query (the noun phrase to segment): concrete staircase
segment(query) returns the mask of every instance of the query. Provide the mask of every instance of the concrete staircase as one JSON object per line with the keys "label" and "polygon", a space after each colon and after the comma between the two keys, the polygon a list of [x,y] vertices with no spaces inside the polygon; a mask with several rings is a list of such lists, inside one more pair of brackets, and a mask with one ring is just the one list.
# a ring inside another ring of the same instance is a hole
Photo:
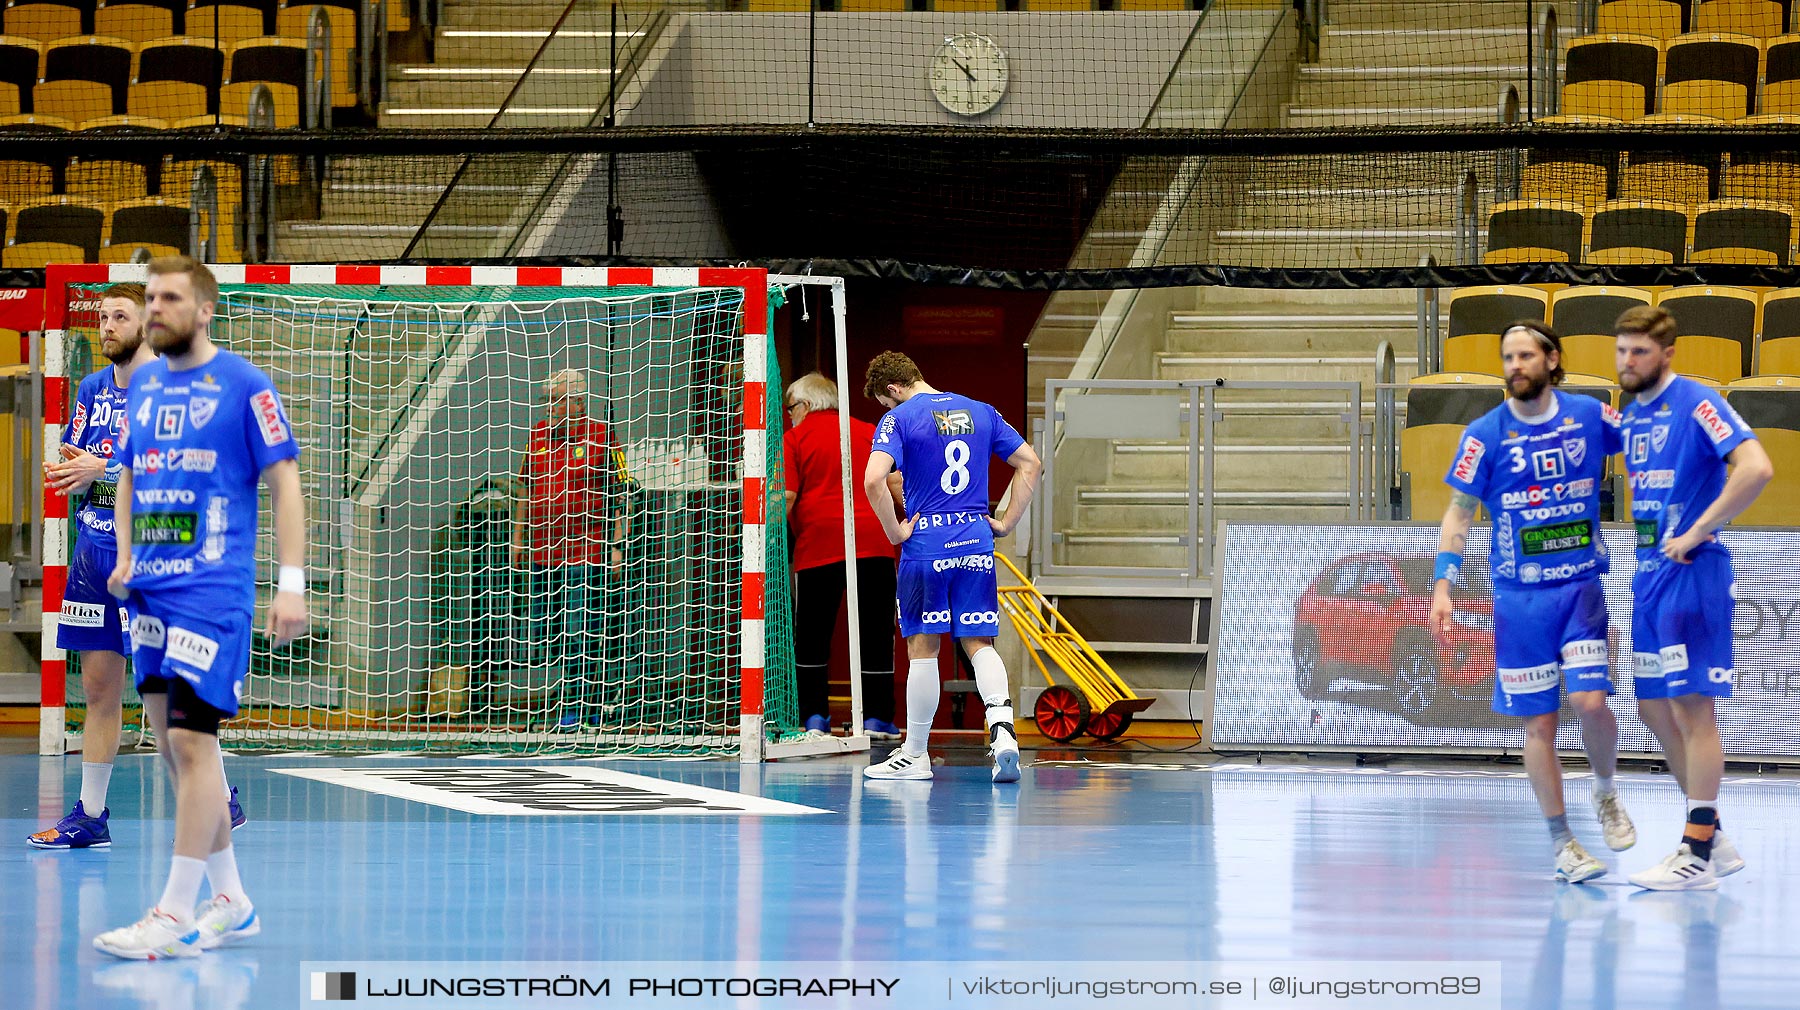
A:
{"label": "concrete staircase", "polygon": [[[379,118],[381,127],[486,127],[514,88],[566,5],[545,0],[445,0],[431,64],[393,64]],[[461,165],[460,157],[332,159],[317,193],[317,215],[285,219],[278,228],[275,258],[291,262],[327,262],[389,258],[401,255]],[[503,256],[564,164],[562,156],[498,155],[474,158],[414,255],[470,258]],[[583,4],[564,22],[501,119],[508,128],[586,126],[605,104],[611,72],[609,11],[603,4]],[[654,26],[640,9],[635,20],[620,23],[619,52],[645,44]]]}
{"label": "concrete staircase", "polygon": [[[1344,0],[1329,5],[1331,21],[1322,32],[1319,62],[1301,65],[1282,122],[1296,128],[1485,124],[1498,122],[1504,90],[1515,87],[1521,104],[1526,101],[1529,47],[1525,6],[1462,0],[1399,3],[1388,0]],[[1280,163],[1243,166],[1242,199],[1232,220],[1213,233],[1218,261],[1237,265],[1378,267],[1416,265],[1427,252],[1446,262],[1454,251],[1464,174],[1474,168],[1481,185],[1477,220],[1485,221],[1495,182],[1492,169],[1481,157],[1430,153],[1413,157],[1336,155],[1281,159]]]}

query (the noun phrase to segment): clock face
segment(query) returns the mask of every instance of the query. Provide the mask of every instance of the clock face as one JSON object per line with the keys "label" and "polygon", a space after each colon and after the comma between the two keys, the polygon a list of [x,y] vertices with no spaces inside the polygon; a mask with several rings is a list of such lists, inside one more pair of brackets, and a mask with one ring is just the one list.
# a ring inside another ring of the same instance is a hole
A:
{"label": "clock face", "polygon": [[953,113],[970,116],[987,112],[999,103],[1007,88],[1009,71],[1005,53],[991,37],[976,33],[963,33],[946,38],[936,51],[929,70],[929,80],[933,94],[942,106]]}

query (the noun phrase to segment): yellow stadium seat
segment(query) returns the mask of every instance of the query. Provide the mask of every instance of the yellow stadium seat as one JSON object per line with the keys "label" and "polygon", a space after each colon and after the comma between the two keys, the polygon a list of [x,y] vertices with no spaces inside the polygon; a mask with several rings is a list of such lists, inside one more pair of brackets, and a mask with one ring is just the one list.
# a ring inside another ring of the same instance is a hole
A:
{"label": "yellow stadium seat", "polygon": [[1501,334],[1510,323],[1523,319],[1545,319],[1548,315],[1548,296],[1540,289],[1521,286],[1483,286],[1455,290],[1449,298],[1447,332],[1443,348],[1443,366],[1449,372],[1499,373],[1502,368],[1500,357]]}
{"label": "yellow stadium seat", "polygon": [[191,8],[187,14],[186,26],[188,35],[216,41],[222,47],[247,39],[263,36],[265,32],[264,16],[259,9],[231,4],[221,4]]}
{"label": "yellow stadium seat", "polygon": [[[1518,200],[1496,204],[1491,208],[1488,220],[1487,244],[1488,254],[1483,262],[1578,262],[1583,245],[1586,211],[1582,204],[1566,201]],[[1509,252],[1523,250],[1523,255],[1505,256]]]}
{"label": "yellow stadium seat", "polygon": [[95,34],[118,37],[139,43],[174,35],[173,12],[167,9],[146,4],[125,3],[100,7],[95,13]]}
{"label": "yellow stadium seat", "polygon": [[1682,5],[1668,0],[1607,0],[1599,6],[1597,17],[1597,32],[1601,34],[1614,34],[1631,33],[1651,36],[1658,39],[1669,39],[1682,33]]}
{"label": "yellow stadium seat", "polygon": [[1786,265],[1793,257],[1795,238],[1795,220],[1792,207],[1785,203],[1731,199],[1703,203],[1695,209],[1692,247],[1695,262],[1753,263],[1767,265]]}
{"label": "yellow stadium seat", "polygon": [[1503,380],[1493,375],[1466,373],[1433,373],[1415,378],[1406,390],[1407,418],[1400,437],[1401,468],[1407,493],[1407,519],[1436,521],[1449,505],[1450,493],[1442,478],[1450,471],[1464,429],[1471,422],[1504,401]]}
{"label": "yellow stadium seat", "polygon": [[1800,288],[1784,288],[1767,292],[1763,298],[1759,345],[1756,372],[1760,374],[1800,374]]}
{"label": "yellow stadium seat", "polygon": [[169,129],[169,122],[161,118],[135,115],[113,115],[94,118],[82,121],[78,128],[84,130],[118,127],[132,127],[141,129],[164,130]]}
{"label": "yellow stadium seat", "polygon": [[1648,34],[1608,33],[1575,38],[1568,43],[1563,62],[1564,83],[1560,112],[1566,115],[1598,115],[1631,121],[1655,111],[1655,91],[1659,77],[1661,42]]}
{"label": "yellow stadium seat", "polygon": [[1592,215],[1589,225],[1588,260],[1598,263],[1682,263],[1689,244],[1691,228],[1686,205],[1664,201],[1618,199],[1605,203]]}
{"label": "yellow stadium seat", "polygon": [[1776,0],[1706,0],[1693,8],[1691,30],[1696,32],[1741,34],[1759,39],[1770,39],[1782,34],[1784,5]]}
{"label": "yellow stadium seat", "polygon": [[267,87],[274,101],[276,128],[287,129],[299,126],[300,93],[294,86],[275,82],[250,81],[224,85],[220,93],[221,110],[237,115],[246,115],[250,100],[257,87]]}
{"label": "yellow stadium seat", "polygon": [[52,3],[35,3],[18,6],[8,6],[4,13],[5,34],[26,37],[43,42],[82,34],[81,12],[75,7]]}
{"label": "yellow stadium seat", "polygon": [[1747,35],[1718,32],[1694,31],[1669,41],[1664,50],[1664,81],[1657,111],[1715,116],[1727,119],[1735,119],[1755,112],[1754,97],[1760,75],[1761,47],[1758,39]]}
{"label": "yellow stadium seat", "polygon": [[1690,205],[1702,203],[1709,199],[1711,183],[1708,166],[1665,157],[1635,160],[1620,169],[1618,188],[1619,198],[1627,200],[1658,200],[1674,204]]}
{"label": "yellow stadium seat", "polygon": [[83,80],[59,80],[38,83],[33,90],[34,113],[41,116],[51,116],[74,122],[113,114],[113,89],[106,84]]}
{"label": "yellow stadium seat", "polygon": [[1520,195],[1522,199],[1570,201],[1591,207],[1607,200],[1608,172],[1607,166],[1588,161],[1574,160],[1553,160],[1530,163],[1524,168],[1521,177]]}
{"label": "yellow stadium seat", "polygon": [[127,99],[130,114],[163,118],[171,121],[206,115],[208,108],[208,90],[204,85],[180,81],[155,81],[135,83],[130,87]]}
{"label": "yellow stadium seat", "polygon": [[932,0],[932,10],[943,12],[978,12],[995,11],[1003,9],[1003,5],[1000,0]]}
{"label": "yellow stadium seat", "polygon": [[7,246],[0,253],[0,265],[9,268],[41,268],[51,264],[84,263],[85,253],[81,247],[65,243],[41,241],[21,243]]}
{"label": "yellow stadium seat", "polygon": [[1688,80],[1668,84],[1664,87],[1659,106],[1664,115],[1704,116],[1723,121],[1737,120],[1747,114],[1748,89],[1738,83],[1709,80]]}
{"label": "yellow stadium seat", "polygon": [[1756,346],[1760,304],[1755,292],[1738,288],[1705,286],[1674,287],[1658,296],[1657,304],[1674,315],[1677,328],[1675,368],[1683,374],[1725,383],[1751,373]]}
{"label": "yellow stadium seat", "polygon": [[[1743,380],[1731,384],[1725,391],[1726,400],[1752,429],[1773,464],[1774,478],[1753,503],[1733,520],[1734,525],[1794,526],[1800,523],[1800,510],[1793,505],[1800,496],[1800,388],[1785,382]],[[1794,377],[1769,377],[1798,382]]]}
{"label": "yellow stadium seat", "polygon": [[31,161],[5,160],[0,162],[0,203],[20,203],[50,195],[54,181],[54,172],[50,165]]}
{"label": "yellow stadium seat", "polygon": [[111,264],[134,262],[140,249],[147,253],[149,259],[180,255],[181,251],[175,247],[151,243],[124,243],[105,246],[100,251],[99,262]]}
{"label": "yellow stadium seat", "polygon": [[0,127],[24,127],[28,126],[49,129],[71,130],[75,128],[75,121],[61,116],[34,114],[20,114],[10,116],[0,117]]}
{"label": "yellow stadium seat", "polygon": [[1613,374],[1615,367],[1614,322],[1629,308],[1653,304],[1652,293],[1643,289],[1613,286],[1576,286],[1562,289],[1551,296],[1551,324],[1562,336],[1564,347],[1564,366],[1567,371],[1600,375]]}
{"label": "yellow stadium seat", "polygon": [[147,191],[147,169],[136,162],[100,159],[71,159],[65,170],[65,192],[69,195],[104,202],[111,202],[142,197]]}

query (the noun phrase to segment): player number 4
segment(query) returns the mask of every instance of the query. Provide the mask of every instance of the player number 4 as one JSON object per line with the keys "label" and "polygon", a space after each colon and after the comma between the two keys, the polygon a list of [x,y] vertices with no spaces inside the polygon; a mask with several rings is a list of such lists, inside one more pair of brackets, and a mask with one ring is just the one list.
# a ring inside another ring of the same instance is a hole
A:
{"label": "player number 4", "polygon": [[967,466],[970,456],[970,449],[965,441],[959,439],[948,442],[944,449],[945,469],[940,478],[940,485],[946,494],[955,495],[967,488],[970,481],[970,473]]}

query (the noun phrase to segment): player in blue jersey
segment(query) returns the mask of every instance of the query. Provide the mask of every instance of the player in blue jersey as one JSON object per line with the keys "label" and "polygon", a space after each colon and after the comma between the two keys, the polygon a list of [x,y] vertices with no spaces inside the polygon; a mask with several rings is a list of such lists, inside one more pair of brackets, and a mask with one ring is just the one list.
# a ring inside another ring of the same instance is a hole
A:
{"label": "player in blue jersey", "polygon": [[[54,494],[71,498],[76,537],[71,553],[57,633],[58,648],[78,653],[85,705],[80,796],[71,812],[53,827],[28,836],[27,843],[36,848],[56,850],[111,846],[106,798],[121,733],[126,648],[118,605],[105,587],[116,561],[113,504],[120,464],[114,455],[128,386],[134,372],[157,356],[144,337],[144,286],[128,282],[105,288],[100,297],[101,352],[111,364],[83,379],[77,389],[56,461],[45,463],[45,484]],[[243,821],[233,799],[234,825]]]}
{"label": "player in blue jersey", "polygon": [[1656,890],[1717,889],[1718,878],[1741,870],[1745,862],[1720,829],[1717,804],[1724,763],[1714,699],[1731,697],[1734,675],[1731,625],[1735,592],[1730,555],[1713,534],[1751,504],[1773,476],[1773,465],[1750,429],[1718,392],[1674,372],[1675,321],[1665,309],[1640,306],[1627,311],[1616,321],[1616,362],[1621,388],[1630,398],[1624,405],[1625,456],[1632,487],[1637,546],[1632,633],[1639,713],[1661,744],[1670,769],[1687,796],[1688,816],[1678,849],[1657,866],[1631,877],[1633,884]]}
{"label": "player in blue jersey", "polygon": [[[878,355],[868,368],[864,392],[888,409],[878,426],[862,484],[890,542],[902,546],[896,574],[899,621],[909,660],[905,738],[887,759],[864,770],[872,779],[928,779],[933,776],[926,746],[940,696],[938,653],[941,635],[949,633],[963,644],[985,707],[994,782],[1014,782],[1020,778],[1019,757],[1006,669],[993,644],[1000,628],[993,539],[1009,534],[1018,524],[1034,492],[1041,465],[1034,451],[991,405],[929,386],[911,358],[892,350]],[[989,512],[987,472],[990,454],[1014,467],[1005,514],[997,520]],[[901,474],[908,519],[900,522],[891,503],[887,477],[897,469]]]}
{"label": "player in blue jersey", "polygon": [[1524,719],[1524,764],[1552,837],[1556,878],[1576,883],[1602,876],[1608,869],[1577,841],[1567,821],[1561,765],[1555,749],[1561,680],[1565,681],[1595,778],[1594,803],[1607,845],[1617,852],[1635,844],[1636,832],[1614,786],[1619,730],[1606,698],[1615,692],[1609,674],[1608,615],[1600,577],[1608,562],[1600,536],[1599,493],[1608,457],[1620,450],[1619,420],[1612,408],[1590,397],[1557,392],[1564,375],[1561,339],[1543,322],[1523,320],[1502,334],[1501,353],[1510,398],[1468,426],[1446,480],[1454,492],[1442,522],[1431,622],[1440,635],[1447,634],[1454,616],[1450,589],[1459,572],[1476,505],[1485,505],[1493,519],[1490,561],[1494,590],[1493,626],[1498,671],[1492,706],[1495,712]]}
{"label": "player in blue jersey", "polygon": [[[95,937],[95,948],[118,957],[144,959],[183,957],[260,932],[260,923],[240,879],[233,850],[217,733],[221,722],[236,713],[249,658],[254,614],[259,481],[269,487],[280,577],[268,609],[267,633],[278,647],[306,631],[304,510],[294,434],[270,378],[243,358],[215,346],[208,335],[219,286],[209,270],[185,257],[169,257],[149,264],[147,338],[164,357],[139,369],[130,386],[119,452],[128,465],[120,473],[117,498],[118,562],[108,582],[113,595],[126,601],[136,682],[170,771],[176,798],[174,855],[163,895],[140,922]],[[213,897],[196,912],[201,877],[211,878]]]}

